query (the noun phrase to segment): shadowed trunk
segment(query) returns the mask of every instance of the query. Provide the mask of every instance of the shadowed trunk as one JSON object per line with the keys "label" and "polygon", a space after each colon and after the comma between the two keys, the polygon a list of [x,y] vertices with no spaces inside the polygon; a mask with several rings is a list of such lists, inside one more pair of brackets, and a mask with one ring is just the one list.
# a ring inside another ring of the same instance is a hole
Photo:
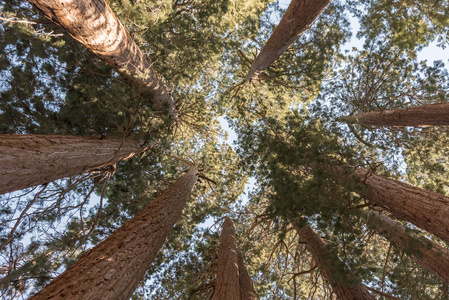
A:
{"label": "shadowed trunk", "polygon": [[153,101],[157,108],[164,111],[168,111],[169,115],[176,119],[177,114],[174,102],[170,94],[166,89],[162,80],[126,30],[108,4],[103,0],[28,0],[49,19],[60,26],[75,39],[81,43],[140,88],[144,89],[151,88],[154,94]]}
{"label": "shadowed trunk", "polygon": [[355,115],[341,118],[341,120],[350,123],[358,123],[367,127],[386,126],[399,127],[403,126],[418,127],[443,126],[449,126],[449,103],[439,103],[437,104],[430,104],[407,108],[391,110],[377,111],[366,112]]}
{"label": "shadowed trunk", "polygon": [[382,235],[410,256],[412,260],[443,280],[445,284],[449,284],[449,250],[444,248],[430,240],[426,238],[417,236],[402,224],[393,220],[389,217],[373,211],[363,212],[363,216],[367,221],[368,225],[373,228],[377,232]]}
{"label": "shadowed trunk", "polygon": [[237,248],[234,224],[230,218],[226,217],[222,227],[218,260],[217,277],[215,285],[214,300],[251,300],[255,299],[255,294],[252,282],[243,261],[243,257]]}
{"label": "shadowed trunk", "polygon": [[300,228],[297,224],[293,224],[301,240],[306,243],[306,247],[310,252],[315,262],[319,265],[323,278],[329,282],[338,299],[345,300],[361,300],[368,299],[373,300],[375,299],[360,282],[360,281],[334,253],[328,251],[324,242],[308,225]]}
{"label": "shadowed trunk", "polygon": [[237,248],[234,224],[230,218],[226,217],[222,227],[222,231],[220,241],[220,245],[218,259],[217,277],[215,286],[215,290],[213,300],[241,300],[240,294],[239,273]]}
{"label": "shadowed trunk", "polygon": [[184,207],[198,178],[198,167],[191,167],[187,174],[180,178],[131,219],[102,242],[86,253],[74,264],[62,274],[56,278],[36,295],[30,298],[34,300],[42,299],[84,299],[88,300],[107,299],[129,299],[132,295],[158,252],[165,242],[172,228],[181,216]]}
{"label": "shadowed trunk", "polygon": [[287,10],[276,28],[252,64],[250,70],[246,76],[245,81],[249,81],[252,79],[257,77],[258,73],[266,69],[286,51],[288,47],[292,44],[311,26],[314,21],[331,1],[332,0],[292,0]]}
{"label": "shadowed trunk", "polygon": [[370,173],[362,169],[358,168],[354,170],[354,174],[360,176],[364,182],[370,189],[361,196],[386,209],[399,219],[407,221],[449,242],[449,198],[440,194],[422,189],[411,185]]}
{"label": "shadowed trunk", "polygon": [[59,179],[80,174],[84,172],[114,164],[121,160],[129,158],[144,150],[139,141],[131,139],[113,138],[101,139],[94,137],[48,135],[0,135],[0,164],[1,168],[0,177],[0,194],[6,193],[50,182]]}

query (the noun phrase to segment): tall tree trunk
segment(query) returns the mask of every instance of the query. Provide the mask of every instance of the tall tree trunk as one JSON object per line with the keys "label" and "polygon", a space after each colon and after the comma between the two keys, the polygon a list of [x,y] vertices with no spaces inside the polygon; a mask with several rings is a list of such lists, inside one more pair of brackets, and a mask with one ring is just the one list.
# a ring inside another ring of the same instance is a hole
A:
{"label": "tall tree trunk", "polygon": [[[343,300],[360,300],[367,299],[374,300],[374,298],[360,282],[360,281],[346,266],[337,255],[328,251],[324,242],[308,225],[300,228],[297,224],[293,224],[301,240],[306,243],[306,246],[315,261],[320,267],[323,278],[327,280],[331,285],[338,299]],[[343,281],[342,280],[341,275],[345,275]]]}
{"label": "tall tree trunk", "polygon": [[243,261],[243,257],[237,247],[234,223],[229,217],[226,217],[222,229],[218,261],[217,277],[215,285],[214,300],[255,300],[255,294],[253,285]]}
{"label": "tall tree trunk", "polygon": [[288,47],[292,44],[311,26],[314,21],[331,1],[332,0],[292,0],[287,10],[276,28],[252,64],[250,70],[246,76],[245,81],[249,81],[257,76],[262,71],[266,69],[286,51]]}
{"label": "tall tree trunk", "polygon": [[354,174],[359,175],[368,187],[368,191],[362,194],[363,197],[384,208],[400,219],[410,222],[419,227],[449,242],[449,198],[440,194],[422,189],[411,185],[370,173],[362,169],[358,168],[354,170]]}
{"label": "tall tree trunk", "polygon": [[449,103],[439,103],[437,104],[430,104],[400,109],[379,111],[366,112],[351,116],[341,118],[341,120],[351,123],[358,123],[364,126],[389,126],[398,127],[402,126],[419,127],[442,126],[449,126]]}
{"label": "tall tree trunk", "polygon": [[240,291],[241,299],[244,300],[256,300],[256,295],[254,290],[254,286],[243,260],[243,256],[241,252],[238,249],[238,259],[239,277]]}
{"label": "tall tree trunk", "polygon": [[154,97],[153,101],[157,108],[168,112],[173,118],[177,118],[177,114],[174,102],[170,94],[166,89],[161,77],[156,73],[151,64],[138,47],[110,7],[104,0],[28,0],[49,19],[60,26],[75,39],[81,43],[123,75],[134,83],[139,87],[144,89],[151,88],[154,92]]}
{"label": "tall tree trunk", "polygon": [[232,221],[229,217],[226,217],[222,227],[218,260],[217,279],[216,278],[215,290],[213,300],[241,300],[240,291],[239,274],[237,246],[234,225]]}
{"label": "tall tree trunk", "polygon": [[102,139],[93,137],[46,135],[0,135],[0,194],[22,189],[50,182],[59,179],[80,174],[84,172],[114,164],[119,161],[131,157],[136,153],[140,153],[144,150],[139,141],[131,139],[112,138]]}
{"label": "tall tree trunk", "polygon": [[363,212],[363,216],[367,221],[368,225],[375,229],[375,231],[382,235],[410,256],[412,260],[443,280],[445,284],[449,284],[449,250],[444,248],[430,240],[423,237],[419,237],[412,233],[403,225],[395,221],[389,217],[379,213],[379,212],[370,211],[368,212]]}
{"label": "tall tree trunk", "polygon": [[36,300],[41,299],[84,299],[88,300],[107,299],[129,299],[132,295],[158,252],[163,245],[172,228],[179,218],[185,205],[198,178],[198,167],[191,167],[187,174],[180,178],[131,219],[102,242],[86,253],[73,265],[30,299]]}

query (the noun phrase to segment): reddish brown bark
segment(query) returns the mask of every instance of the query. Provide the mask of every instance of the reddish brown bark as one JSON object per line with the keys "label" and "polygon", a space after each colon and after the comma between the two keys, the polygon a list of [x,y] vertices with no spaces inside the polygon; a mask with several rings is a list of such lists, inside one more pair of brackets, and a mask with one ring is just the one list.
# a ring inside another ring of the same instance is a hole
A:
{"label": "reddish brown bark", "polygon": [[222,229],[219,252],[218,261],[217,277],[215,286],[215,290],[213,300],[241,300],[240,291],[238,259],[237,247],[234,224],[230,218],[226,216]]}
{"label": "reddish brown bark", "polygon": [[60,26],[75,39],[81,43],[123,75],[134,83],[139,87],[144,89],[151,88],[154,92],[154,102],[157,108],[168,112],[172,117],[176,118],[176,110],[174,102],[169,92],[167,91],[161,78],[153,68],[151,64],[138,47],[110,7],[104,0],[29,0],[29,2],[42,12],[49,19]]}
{"label": "reddish brown bark", "polygon": [[242,255],[237,248],[234,224],[230,218],[226,217],[223,224],[220,242],[220,246],[218,260],[217,277],[215,285],[214,300],[251,300],[255,299],[255,294],[253,284],[251,279],[244,264]]}
{"label": "reddish brown bark", "polygon": [[343,121],[362,124],[361,125],[369,127],[374,126],[386,126],[399,127],[403,126],[418,127],[441,126],[449,126],[449,103],[439,103],[437,104],[430,104],[400,109],[379,111],[366,112],[355,115],[342,118]]}
{"label": "reddish brown bark", "polygon": [[411,185],[371,173],[370,174],[365,170],[357,168],[354,173],[360,176],[365,183],[369,187],[367,192],[361,196],[384,208],[390,212],[399,219],[407,221],[447,241],[449,241],[449,206],[449,198],[440,194],[422,189]]}
{"label": "reddish brown bark", "polygon": [[292,44],[312,25],[314,21],[331,1],[332,0],[292,0],[287,10],[273,33],[252,64],[250,70],[246,76],[245,81],[249,81],[257,76],[262,71],[266,69],[286,51],[288,47]]}
{"label": "reddish brown bark", "polygon": [[424,237],[420,237],[412,233],[403,225],[395,221],[389,217],[379,213],[379,212],[370,211],[363,214],[369,225],[386,238],[409,255],[411,259],[432,273],[437,276],[447,284],[449,284],[449,250],[444,248],[430,240]]}
{"label": "reddish brown bark", "polygon": [[198,171],[197,167],[192,167],[186,174],[165,190],[161,194],[134,217],[118,229],[105,240],[86,253],[73,265],[30,299],[36,300],[41,299],[84,299],[88,300],[107,299],[129,299],[132,295],[158,252],[165,242],[166,238],[181,215],[183,209],[198,178]]}
{"label": "reddish brown bark", "polygon": [[120,138],[108,138],[103,140],[93,137],[46,135],[0,135],[0,164],[1,168],[0,177],[0,194],[22,189],[46,183],[66,177],[77,175],[90,170],[114,164],[119,161],[131,157],[136,153],[140,153],[144,150],[139,141],[131,139],[124,140]]}
{"label": "reddish brown bark", "polygon": [[[359,280],[336,255],[328,251],[325,244],[321,238],[307,225],[303,227],[300,227],[296,224],[294,224],[296,230],[301,240],[306,243],[306,247],[310,252],[314,260],[320,267],[323,278],[327,280],[331,285],[335,294],[336,294],[338,299],[345,300],[360,300],[367,299],[374,300],[374,298],[360,282]],[[335,274],[345,274],[344,283],[339,277],[333,276]]]}

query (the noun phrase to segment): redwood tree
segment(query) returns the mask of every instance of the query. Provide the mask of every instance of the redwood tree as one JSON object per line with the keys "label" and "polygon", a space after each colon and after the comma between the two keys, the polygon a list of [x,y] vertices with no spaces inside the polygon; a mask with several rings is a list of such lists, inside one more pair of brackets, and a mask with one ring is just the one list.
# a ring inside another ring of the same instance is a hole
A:
{"label": "redwood tree", "polygon": [[84,172],[112,165],[121,160],[129,158],[137,153],[141,153],[144,149],[140,141],[132,139],[112,138],[102,139],[94,137],[76,136],[42,135],[0,135],[0,164],[2,168],[0,175],[0,194],[6,193],[50,182],[59,179],[80,174]]}
{"label": "redwood tree", "polygon": [[291,44],[292,44],[311,26],[314,21],[331,1],[332,0],[292,0],[287,10],[273,33],[252,64],[250,69],[244,81],[248,81],[256,77],[259,72],[264,70],[267,68],[285,52]]}
{"label": "redwood tree", "polygon": [[400,223],[395,221],[391,218],[378,212],[371,211],[363,213],[363,217],[367,220],[368,224],[375,229],[375,231],[382,235],[410,256],[412,260],[437,276],[447,284],[449,284],[449,253],[448,249],[442,247],[429,239],[423,237],[419,237],[412,233],[410,230]]}
{"label": "redwood tree", "polygon": [[166,189],[154,200],[131,219],[102,242],[87,252],[73,265],[30,299],[129,299],[144,276],[158,252],[165,242],[172,228],[181,215],[184,207],[198,178],[198,169],[195,165],[187,173]]}
{"label": "redwood tree", "polygon": [[345,300],[355,300],[370,299],[374,300],[374,298],[360,282],[360,281],[335,254],[326,249],[326,245],[320,237],[307,225],[301,227],[297,224],[293,224],[301,240],[306,243],[306,246],[315,261],[320,267],[322,275],[331,285],[338,299]]}
{"label": "redwood tree", "polygon": [[410,222],[419,227],[449,242],[449,220],[447,217],[449,214],[449,197],[430,191],[425,190],[402,182],[374,174],[362,169],[358,168],[353,172],[362,178],[362,181],[368,186],[368,190],[362,193],[363,197],[371,201],[371,202],[384,208],[400,219]]}
{"label": "redwood tree", "polygon": [[243,258],[237,247],[234,224],[230,218],[226,217],[224,222],[220,240],[220,246],[218,260],[218,264],[217,277],[215,285],[214,300],[248,300],[255,299],[255,295],[252,283],[245,266],[243,262]]}
{"label": "redwood tree", "polygon": [[154,96],[153,101],[157,108],[168,112],[172,117],[176,118],[177,116],[175,105],[170,93],[166,89],[162,79],[153,68],[151,64],[138,47],[108,4],[103,0],[52,0],[48,1],[36,0],[28,0],[49,19],[60,26],[75,39],[81,43],[123,75],[133,82],[139,87],[143,89],[151,88],[154,92]]}
{"label": "redwood tree", "polygon": [[449,125],[449,103],[438,103],[436,104],[429,104],[406,108],[390,110],[378,111],[363,112],[356,115],[341,118],[342,121],[358,123],[364,126],[389,126],[398,127],[402,126],[419,127],[441,126],[445,126]]}

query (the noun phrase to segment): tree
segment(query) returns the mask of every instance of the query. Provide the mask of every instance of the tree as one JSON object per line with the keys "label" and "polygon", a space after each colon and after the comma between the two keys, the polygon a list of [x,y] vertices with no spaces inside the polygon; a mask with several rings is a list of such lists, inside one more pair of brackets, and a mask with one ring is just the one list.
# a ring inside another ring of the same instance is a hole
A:
{"label": "tree", "polygon": [[295,42],[311,25],[324,9],[332,0],[321,0],[317,1],[301,0],[292,0],[288,8],[277,27],[264,46],[254,61],[252,62],[251,67],[245,78],[245,81],[249,81],[258,75],[259,73],[267,68],[287,50],[289,46]]}
{"label": "tree", "polygon": [[449,283],[449,276],[448,272],[449,268],[449,251],[431,240],[427,238],[415,235],[410,229],[400,223],[385,215],[374,211],[363,211],[361,216],[366,220],[368,225],[372,227],[375,231],[394,243],[395,246],[406,253],[417,263],[437,276],[447,284]]}
{"label": "tree", "polygon": [[358,123],[366,127],[375,126],[409,126],[418,127],[441,126],[445,126],[449,125],[449,103],[438,103],[436,104],[430,104],[400,109],[364,112],[351,116],[340,118],[344,121],[352,123]]}
{"label": "tree", "polygon": [[176,119],[177,114],[174,102],[162,79],[153,68],[151,64],[138,47],[110,7],[104,0],[84,1],[52,1],[30,0],[30,2],[37,8],[48,18],[60,26],[75,39],[81,43],[122,74],[142,89],[152,88],[154,95],[154,102],[157,108],[161,110],[167,111],[170,116]]}
{"label": "tree", "polygon": [[242,256],[237,247],[234,224],[230,218],[226,217],[224,222],[220,240],[220,245],[218,261],[217,278],[215,284],[214,300],[229,299],[233,300],[248,299],[248,300],[255,299],[254,291],[251,280],[244,264]]}
{"label": "tree", "polygon": [[301,227],[297,224],[293,224],[301,240],[306,243],[306,246],[311,253],[315,261],[319,265],[322,274],[325,279],[328,280],[338,298],[342,300],[349,300],[374,299],[372,295],[367,290],[345,265],[336,255],[326,250],[326,246],[322,239],[307,225]]}
{"label": "tree", "polygon": [[449,242],[449,221],[446,216],[449,212],[449,197],[433,192],[429,191],[398,181],[374,174],[358,168],[355,168],[354,174],[360,176],[369,189],[365,192],[361,193],[363,197],[384,208],[399,219],[407,221]]}
{"label": "tree", "polygon": [[80,174],[84,172],[90,172],[113,166],[119,161],[145,151],[145,147],[137,140],[133,139],[111,138],[103,139],[91,137],[46,135],[1,135],[0,140],[0,153],[1,151],[0,163],[3,167],[3,171],[0,176],[0,194],[22,189],[50,182],[59,179]]}
{"label": "tree", "polygon": [[198,170],[197,166],[192,166],[188,172],[165,190],[153,201],[138,213],[129,221],[117,230],[101,243],[85,253],[78,261],[30,299],[67,298],[74,298],[97,299],[101,298],[116,299],[129,299],[132,295],[164,243],[172,228],[182,214],[183,209],[198,178]]}

